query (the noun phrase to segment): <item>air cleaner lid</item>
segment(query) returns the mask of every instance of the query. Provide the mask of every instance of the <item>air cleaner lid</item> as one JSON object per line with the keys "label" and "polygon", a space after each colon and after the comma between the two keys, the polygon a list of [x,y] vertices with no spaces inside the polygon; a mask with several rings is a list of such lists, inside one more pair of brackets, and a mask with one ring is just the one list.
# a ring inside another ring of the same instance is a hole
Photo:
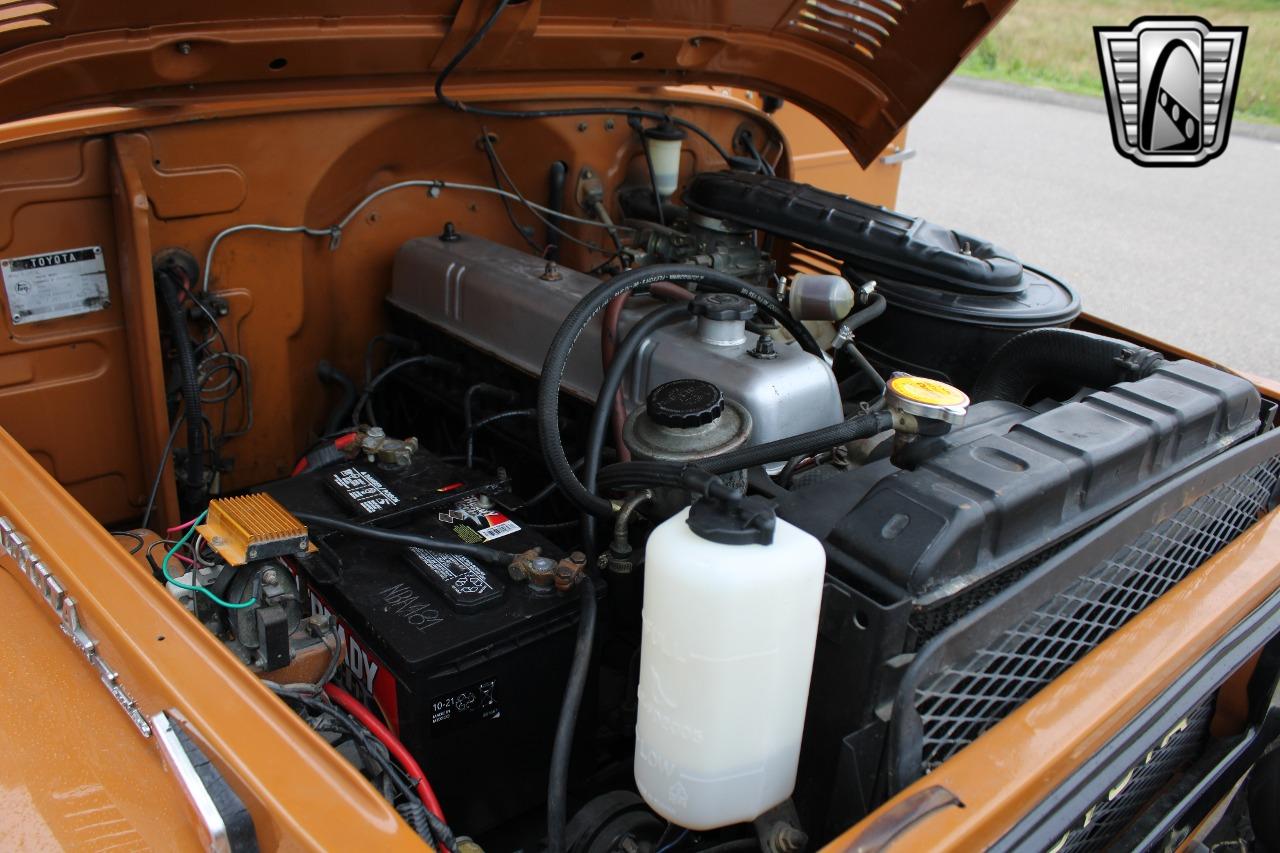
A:
{"label": "air cleaner lid", "polygon": [[1071,287],[1035,269],[1023,267],[1023,290],[1009,294],[960,293],[933,287],[879,278],[877,291],[893,306],[928,316],[977,325],[1018,329],[1067,324],[1081,313],[1080,298]]}
{"label": "air cleaner lid", "polygon": [[785,179],[741,172],[718,172],[695,175],[683,198],[692,210],[770,232],[844,260],[868,275],[910,281],[953,292],[1016,294],[1024,289],[1023,264],[1010,252],[974,235],[951,230],[927,221]]}

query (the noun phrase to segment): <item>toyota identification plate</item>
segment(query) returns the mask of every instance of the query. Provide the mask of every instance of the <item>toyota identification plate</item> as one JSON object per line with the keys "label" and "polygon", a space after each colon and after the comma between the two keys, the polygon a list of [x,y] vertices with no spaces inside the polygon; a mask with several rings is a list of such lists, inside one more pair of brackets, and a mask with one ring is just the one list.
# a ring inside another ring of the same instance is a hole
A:
{"label": "toyota identification plate", "polygon": [[3,278],[10,318],[15,325],[77,315],[102,310],[109,306],[108,281],[101,247],[88,247],[19,258],[0,259],[0,274]]}

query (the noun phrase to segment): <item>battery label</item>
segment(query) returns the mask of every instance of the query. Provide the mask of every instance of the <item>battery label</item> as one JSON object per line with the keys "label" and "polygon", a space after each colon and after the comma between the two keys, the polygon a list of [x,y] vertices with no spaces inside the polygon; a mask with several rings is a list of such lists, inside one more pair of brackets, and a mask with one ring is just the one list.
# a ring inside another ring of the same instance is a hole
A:
{"label": "battery label", "polygon": [[441,522],[451,525],[460,538],[465,541],[474,543],[491,541],[521,530],[520,526],[495,508],[482,505],[480,497],[472,496],[458,502],[447,511],[439,513],[438,517]]}
{"label": "battery label", "polygon": [[432,716],[431,723],[436,731],[453,729],[481,720],[498,718],[501,713],[497,697],[497,688],[496,679],[490,679],[434,698],[431,705]]}
{"label": "battery label", "polygon": [[0,268],[8,301],[10,318],[15,325],[77,315],[105,309],[109,306],[108,281],[101,247],[87,247],[51,253],[0,260]]}
{"label": "battery label", "polygon": [[354,514],[364,517],[372,517],[399,506],[403,499],[370,472],[356,468],[344,468],[329,475],[329,484]]}
{"label": "battery label", "polygon": [[413,546],[405,552],[405,556],[418,573],[459,612],[468,612],[480,609],[503,598],[504,588],[496,582],[485,569],[465,556],[432,551]]}

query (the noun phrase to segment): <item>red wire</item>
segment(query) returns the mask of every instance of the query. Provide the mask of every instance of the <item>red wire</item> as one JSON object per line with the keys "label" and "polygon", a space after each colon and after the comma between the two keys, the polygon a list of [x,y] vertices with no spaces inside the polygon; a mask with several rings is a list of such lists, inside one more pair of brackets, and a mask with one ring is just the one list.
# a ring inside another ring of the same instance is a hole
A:
{"label": "red wire", "polygon": [[[355,443],[359,436],[358,433],[353,432],[340,436],[334,440],[333,446],[340,450],[343,450]],[[290,476],[297,476],[305,471],[309,465],[308,458],[304,455],[296,464]]]}
{"label": "red wire", "polygon": [[331,683],[324,686],[324,691],[329,698],[361,723],[387,748],[389,752],[401,765],[411,779],[415,781],[418,794],[423,803],[437,818],[446,823],[440,804],[432,788],[420,766],[404,746],[396,737],[374,714],[352,695],[337,685]]}

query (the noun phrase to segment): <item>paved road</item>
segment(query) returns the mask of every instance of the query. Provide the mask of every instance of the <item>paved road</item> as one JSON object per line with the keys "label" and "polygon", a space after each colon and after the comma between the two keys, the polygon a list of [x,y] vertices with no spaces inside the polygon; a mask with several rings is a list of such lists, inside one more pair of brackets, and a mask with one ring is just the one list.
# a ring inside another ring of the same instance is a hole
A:
{"label": "paved road", "polygon": [[974,84],[951,82],[936,94],[912,122],[908,143],[920,153],[904,167],[898,208],[989,239],[1076,286],[1087,311],[1182,346],[1239,369],[1280,379],[1280,143],[1233,134],[1226,151],[1216,160],[1193,169],[1150,169],[1136,166],[1115,153],[1106,116],[1100,111],[975,90]]}

